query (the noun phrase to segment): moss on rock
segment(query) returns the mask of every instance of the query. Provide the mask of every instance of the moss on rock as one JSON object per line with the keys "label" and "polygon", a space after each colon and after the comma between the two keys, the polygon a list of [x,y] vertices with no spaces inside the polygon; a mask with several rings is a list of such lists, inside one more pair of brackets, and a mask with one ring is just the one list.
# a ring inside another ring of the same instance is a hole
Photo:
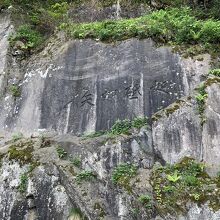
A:
{"label": "moss on rock", "polygon": [[211,208],[215,211],[220,209],[220,189],[218,183],[220,177],[212,178],[206,173],[205,168],[206,167],[204,163],[196,162],[194,159],[185,157],[181,162],[173,165],[167,165],[163,167],[162,166],[155,169],[152,174],[151,179],[154,191],[155,204],[158,211],[163,214],[172,213],[172,214],[183,213],[187,210],[186,206],[189,201],[196,203],[200,205],[207,202]]}
{"label": "moss on rock", "polygon": [[33,161],[33,154],[32,154],[34,149],[33,146],[28,146],[22,149],[18,149],[17,146],[13,145],[14,146],[11,146],[8,153],[9,153],[8,158],[9,156],[9,160],[13,160],[17,161],[22,165],[26,164],[34,162]]}

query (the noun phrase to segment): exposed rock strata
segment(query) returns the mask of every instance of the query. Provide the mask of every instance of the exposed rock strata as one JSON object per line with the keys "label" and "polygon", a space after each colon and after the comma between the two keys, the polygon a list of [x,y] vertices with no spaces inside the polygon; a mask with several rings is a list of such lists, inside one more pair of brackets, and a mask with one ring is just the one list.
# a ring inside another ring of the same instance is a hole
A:
{"label": "exposed rock strata", "polygon": [[[156,48],[151,40],[141,40],[133,39],[113,45],[88,40],[64,42],[62,38],[54,40],[40,53],[31,57],[27,62],[20,60],[21,68],[16,60],[19,54],[12,56],[8,53],[9,46],[6,40],[11,31],[10,20],[6,15],[1,15],[0,20],[0,68],[0,82],[2,95],[0,109],[0,128],[1,134],[10,136],[13,132],[22,132],[32,138],[10,141],[2,140],[0,152],[1,163],[0,174],[0,219],[7,220],[31,219],[48,220],[54,219],[58,220],[71,219],[79,214],[70,211],[78,207],[88,219],[122,219],[177,219],[185,220],[206,219],[215,220],[220,219],[220,211],[214,212],[206,203],[199,206],[193,203],[189,203],[185,214],[174,213],[163,217],[156,211],[150,214],[137,200],[138,196],[145,194],[153,195],[150,179],[153,165],[158,163],[174,163],[181,160],[186,155],[208,164],[208,172],[214,176],[219,169],[219,150],[220,136],[219,125],[220,87],[217,81],[206,88],[208,95],[206,102],[204,114],[206,120],[202,127],[193,89],[198,86],[208,72],[210,59],[208,55],[204,55],[204,60],[184,59],[177,54],[172,53],[170,48],[164,47]],[[139,130],[133,130],[130,136],[123,135],[110,139],[105,136],[88,140],[73,135],[104,129],[109,129],[117,119],[133,118],[138,116],[145,116],[152,117],[153,124]],[[112,173],[115,167],[123,163],[130,163],[138,166],[138,175],[129,182],[132,192],[126,188],[114,185],[112,181]],[[98,177],[87,182],[77,183],[77,175],[84,170],[90,170]],[[15,84],[21,88],[21,97],[16,98],[10,93],[9,86]],[[18,155],[12,160],[14,146],[18,151],[32,149],[31,155]],[[56,148],[61,146],[67,153],[66,157],[59,159]],[[73,166],[70,157],[80,157],[80,167]],[[47,132],[54,131],[57,135],[35,137],[41,131]],[[181,98],[190,94],[193,98]]]}

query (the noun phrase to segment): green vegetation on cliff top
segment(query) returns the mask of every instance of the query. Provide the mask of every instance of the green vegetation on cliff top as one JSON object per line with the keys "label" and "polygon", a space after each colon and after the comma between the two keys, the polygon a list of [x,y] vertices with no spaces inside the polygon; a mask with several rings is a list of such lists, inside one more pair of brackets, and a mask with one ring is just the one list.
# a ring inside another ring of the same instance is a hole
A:
{"label": "green vegetation on cliff top", "polygon": [[98,39],[102,41],[110,41],[123,40],[134,37],[141,38],[153,38],[155,41],[163,43],[186,44],[194,45],[199,44],[205,49],[209,49],[212,44],[218,44],[220,37],[220,21],[212,19],[204,20],[199,20],[193,15],[193,11],[189,8],[173,8],[171,9],[155,11],[150,14],[138,18],[115,20],[109,20],[101,22],[85,23],[81,24],[65,23],[61,24],[60,28],[66,31],[71,37],[81,39],[87,38]]}
{"label": "green vegetation on cliff top", "polygon": [[[202,4],[192,4],[192,1],[168,0],[161,0],[156,1],[162,10],[158,10],[150,5],[150,0],[132,0],[129,4],[144,3],[149,4],[152,8],[153,12],[149,14],[136,18],[113,20],[106,20],[101,22],[83,23],[79,24],[75,23],[69,19],[68,10],[73,9],[82,4],[87,4],[86,0],[69,1],[53,0],[45,1],[39,0],[35,1],[21,0],[0,0],[0,7],[3,8],[13,5],[13,16],[17,21],[16,16],[21,18],[21,22],[16,22],[21,26],[17,28],[17,34],[11,36],[10,41],[13,47],[18,40],[24,43],[19,45],[20,49],[28,51],[35,49],[47,39],[54,31],[58,27],[66,32],[71,38],[81,39],[90,38],[108,42],[128,39],[133,37],[142,38],[153,38],[156,42],[168,44],[186,46],[184,47],[199,45],[199,47],[190,50],[197,50],[196,53],[205,52],[218,52],[220,49],[219,45],[220,33],[220,21],[215,18],[219,18],[219,9],[220,4],[217,0],[202,2]],[[117,3],[112,0],[106,1],[97,1],[103,7]],[[120,4],[126,5],[127,0],[122,0]],[[194,51],[188,52],[193,55]]]}
{"label": "green vegetation on cliff top", "polygon": [[30,53],[33,49],[38,48],[53,34],[57,26],[62,22],[67,21],[67,14],[70,4],[66,1],[53,0],[45,1],[40,0],[34,1],[30,0],[0,0],[0,9],[3,9],[11,5],[12,5],[11,9],[11,17],[15,25],[16,29],[16,34],[12,35],[9,39],[11,46],[15,46],[19,49]]}

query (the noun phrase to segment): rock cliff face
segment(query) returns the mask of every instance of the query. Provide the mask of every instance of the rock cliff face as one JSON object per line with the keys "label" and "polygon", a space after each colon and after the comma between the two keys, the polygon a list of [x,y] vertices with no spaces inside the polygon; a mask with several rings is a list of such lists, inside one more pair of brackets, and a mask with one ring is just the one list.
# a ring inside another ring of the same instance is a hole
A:
{"label": "rock cliff face", "polygon": [[167,117],[164,115],[156,122],[154,123],[152,128],[153,132],[154,146],[158,151],[162,153],[163,157],[168,163],[172,163],[176,162],[181,158],[185,156],[189,156],[208,163],[210,165],[210,169],[214,172],[218,172],[220,164],[219,163],[219,156],[218,152],[219,144],[219,133],[218,129],[219,117],[219,111],[218,107],[219,99],[218,95],[219,91],[219,85],[217,80],[216,82],[206,88],[208,96],[206,104],[205,115],[205,122],[203,126],[201,126],[201,119],[198,113],[198,111],[194,104],[196,100],[184,100],[180,108],[178,109],[172,114]]}
{"label": "rock cliff face", "polygon": [[0,17],[0,37],[1,35],[0,44],[1,51],[0,54],[0,91],[3,92],[3,88],[5,87],[4,82],[5,75],[8,73],[6,73],[7,63],[7,55],[9,44],[8,39],[9,35],[12,31],[12,28],[10,20],[10,16],[7,14],[1,14]]}
{"label": "rock cliff face", "polygon": [[[186,59],[175,53],[168,47],[157,47],[151,39],[141,40],[133,39],[113,44],[106,44],[90,40],[67,40],[62,36],[52,39],[42,51],[25,60],[21,60],[19,51],[11,52],[7,39],[13,29],[8,14],[0,14],[0,89],[1,93],[0,106],[0,130],[2,137],[0,149],[0,219],[5,220],[40,220],[107,219],[111,220],[136,219],[172,219],[187,220],[206,219],[215,220],[220,219],[220,211],[211,207],[208,199],[199,204],[192,200],[183,206],[184,212],[161,212],[156,203],[147,208],[141,199],[137,199],[142,195],[155,196],[152,177],[153,167],[168,163],[172,164],[180,162],[184,157],[191,157],[207,164],[207,172],[214,177],[220,169],[220,155],[219,151],[220,135],[220,79],[216,77],[207,77],[209,69],[210,56],[206,54],[194,59],[190,58]],[[133,119],[140,116],[149,118],[149,124],[141,129],[132,128],[130,134],[113,136],[105,135],[93,138],[80,135],[92,132],[110,129],[117,119]],[[207,95],[204,105],[203,117],[199,114],[195,88],[204,81]],[[116,168],[123,164],[128,164],[119,173],[127,178],[117,184],[113,181]],[[9,88],[14,85],[18,86],[22,94],[15,98]],[[213,184],[216,188],[216,195],[220,194],[219,186]],[[132,165],[138,170],[126,176],[133,169]],[[21,136],[16,132],[22,132],[26,137]]]}
{"label": "rock cliff face", "polygon": [[36,56],[31,58],[25,66],[23,65],[21,71],[19,68],[8,70],[12,82],[19,80],[19,84],[22,88],[22,95],[15,101],[11,98],[9,94],[5,94],[6,99],[2,101],[1,130],[16,131],[21,131],[27,133],[40,129],[52,130],[62,134],[68,133],[79,134],[95,131],[109,129],[117,119],[130,119],[139,116],[150,116],[154,113],[170,104],[181,97],[188,94],[201,80],[202,75],[207,74],[209,65],[208,63],[209,57],[205,56],[205,61],[195,61],[182,59],[179,55],[172,53],[170,49],[165,47],[157,48],[151,40],[140,40],[133,39],[113,45],[101,43],[89,40],[81,41],[69,41],[65,43],[61,41],[59,45],[50,45],[41,53]]}

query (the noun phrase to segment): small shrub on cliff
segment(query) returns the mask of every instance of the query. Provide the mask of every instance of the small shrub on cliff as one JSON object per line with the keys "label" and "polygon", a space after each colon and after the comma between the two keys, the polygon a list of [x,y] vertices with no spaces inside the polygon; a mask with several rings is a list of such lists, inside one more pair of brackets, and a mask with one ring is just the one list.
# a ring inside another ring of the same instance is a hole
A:
{"label": "small shrub on cliff", "polygon": [[131,164],[120,164],[120,165],[116,167],[113,171],[112,176],[112,180],[114,184],[118,184],[118,185],[123,187],[129,192],[133,191],[132,190],[130,184],[130,180],[137,175],[137,167],[135,165]]}
{"label": "small shrub on cliff", "polygon": [[206,89],[205,85],[201,85],[197,90],[198,90],[198,95],[196,95],[196,98],[195,96],[197,103],[198,107],[198,111],[200,116],[201,121],[201,125],[203,125],[205,121],[204,110],[205,112],[205,103],[208,96],[208,95],[205,89]]}
{"label": "small shrub on cliff", "polygon": [[79,168],[80,167],[82,162],[80,158],[78,157],[73,157],[75,158],[71,158],[71,161],[73,165]]}
{"label": "small shrub on cliff", "polygon": [[10,91],[14,98],[15,97],[16,98],[21,96],[21,88],[17,85],[12,85],[12,87],[11,85],[9,89]]}
{"label": "small shrub on cliff", "polygon": [[98,137],[102,135],[119,135],[124,134],[128,135],[131,133],[131,129],[134,128],[140,129],[141,128],[146,125],[147,125],[147,117],[138,117],[131,120],[126,119],[124,120],[117,120],[114,124],[109,131],[98,131],[94,133],[86,135],[85,137],[87,138],[91,138]]}
{"label": "small shrub on cliff", "polygon": [[145,117],[136,117],[138,118],[134,118],[132,121],[132,127],[139,129],[146,125],[147,125],[147,118]]}
{"label": "small shrub on cliff", "polygon": [[220,69],[214,69],[210,71],[209,74],[212,75],[219,77],[220,77]]}
{"label": "small shrub on cliff", "polygon": [[146,209],[152,208],[152,198],[148,195],[141,195],[138,199]]}
{"label": "small shrub on cliff", "polygon": [[68,10],[69,6],[67,2],[63,2],[59,3],[56,3],[52,5],[51,6],[49,10],[48,11],[49,15],[56,19],[60,19],[64,16],[65,16]]}
{"label": "small shrub on cliff", "polygon": [[33,159],[33,155],[32,154],[34,149],[33,148],[32,144],[31,142],[29,146],[29,144],[28,142],[26,148],[22,149],[19,149],[20,145],[17,146],[17,145],[14,146],[12,145],[9,150],[9,160],[13,160],[17,161],[22,165],[26,164],[31,163],[33,162],[32,157]]}
{"label": "small shrub on cliff", "polygon": [[147,118],[145,117],[138,117],[131,120],[127,120],[129,119],[123,120],[117,120],[109,132],[110,133],[114,135],[125,134],[130,134],[130,130],[133,128],[135,128],[139,129],[147,124]]}
{"label": "small shrub on cliff", "polygon": [[59,158],[63,158],[67,156],[67,152],[61,147],[57,147],[57,150],[56,148]]}
{"label": "small shrub on cliff", "polygon": [[[184,210],[185,205],[190,201],[196,202],[200,204],[209,201],[209,206],[214,209],[215,208],[220,207],[220,202],[219,198],[220,194],[220,190],[218,184],[218,178],[213,178],[209,177],[205,170],[205,165],[194,160],[190,158],[184,158],[181,162],[173,165],[168,165],[164,167],[158,167],[154,169],[151,178],[155,196],[156,200],[155,199],[156,205],[162,213],[169,213],[174,210],[179,211]],[[174,179],[167,178],[170,176],[175,177]]]}
{"label": "small shrub on cliff", "polygon": [[128,181],[133,177],[137,175],[137,167],[131,164],[120,164],[120,165],[116,167],[113,171],[112,176],[112,180],[114,184],[121,184]]}
{"label": "small shrub on cliff", "polygon": [[87,170],[80,172],[82,173],[77,174],[76,179],[76,180],[79,184],[83,182],[81,181],[90,181],[97,177],[94,173],[93,171],[85,171]]}
{"label": "small shrub on cliff", "polygon": [[9,39],[10,42],[13,47],[17,41],[20,41],[24,44],[18,49],[26,50],[30,49],[35,48],[43,41],[42,35],[31,27],[30,25],[21,25],[18,29],[16,33],[17,34],[12,35]]}
{"label": "small shrub on cliff", "polygon": [[[5,8],[12,4],[12,20],[16,20],[15,24],[22,24],[17,29],[16,33],[11,36],[9,40],[12,46],[20,47],[18,49],[22,50],[26,52],[25,54],[32,52],[46,41],[44,39],[48,39],[54,32],[57,26],[61,23],[67,20],[67,12],[69,8],[69,3],[65,1],[55,0],[44,1],[42,0],[33,1],[33,0],[28,1],[14,0],[2,0],[0,3],[0,8],[2,2],[2,8]],[[18,19],[23,22],[17,22]]]}
{"label": "small shrub on cliff", "polygon": [[124,134],[129,134],[129,130],[131,129],[132,125],[130,120],[117,120],[113,126],[112,127],[110,132],[115,135]]}
{"label": "small shrub on cliff", "polygon": [[20,178],[19,190],[22,194],[23,193],[26,191],[28,182],[28,178],[27,173],[23,173],[25,174],[22,174]]}

